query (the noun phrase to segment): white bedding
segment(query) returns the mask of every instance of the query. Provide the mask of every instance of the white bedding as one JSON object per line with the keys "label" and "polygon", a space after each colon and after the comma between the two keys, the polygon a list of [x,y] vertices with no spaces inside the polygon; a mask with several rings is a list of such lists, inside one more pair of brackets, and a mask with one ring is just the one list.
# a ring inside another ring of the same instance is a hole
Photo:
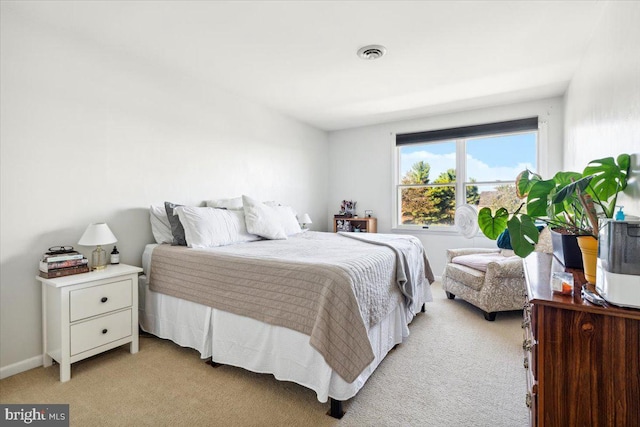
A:
{"label": "white bedding", "polygon": [[[326,402],[329,397],[339,400],[347,400],[355,395],[391,348],[409,336],[407,312],[400,304],[378,323],[370,328],[368,333],[376,359],[350,384],[332,371],[318,351],[309,345],[309,336],[287,328],[270,325],[260,321],[155,292],[149,290],[146,278],[149,273],[151,255],[155,244],[146,246],[143,256],[143,268],[146,275],[140,278],[140,305],[139,316],[141,328],[145,331],[166,339],[170,339],[180,345],[196,349],[203,359],[211,357],[216,362],[240,367],[256,372],[273,374],[277,379],[292,381],[314,390],[319,401]],[[423,286],[423,293],[414,301],[420,305],[431,300],[430,286]]]}

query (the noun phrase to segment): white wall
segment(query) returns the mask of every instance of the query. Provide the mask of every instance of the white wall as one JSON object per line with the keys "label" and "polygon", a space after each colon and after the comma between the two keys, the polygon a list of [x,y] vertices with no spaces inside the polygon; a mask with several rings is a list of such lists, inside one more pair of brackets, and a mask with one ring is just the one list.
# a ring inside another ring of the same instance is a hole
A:
{"label": "white wall", "polygon": [[[144,244],[152,242],[147,206],[167,200],[196,205],[208,199],[248,194],[258,198],[282,201],[318,220],[326,216],[328,171],[328,139],[327,134],[222,91],[211,88],[144,58],[129,56],[125,50],[111,50],[88,39],[32,21],[3,7],[1,42],[1,199],[0,374],[4,376],[41,364],[41,308],[39,283],[35,279],[39,258],[49,246],[75,245],[89,222],[106,221],[118,239],[122,262],[140,266]],[[324,221],[316,220],[311,228],[326,231]],[[93,248],[81,248],[87,255]]]}
{"label": "white wall", "polygon": [[[456,127],[529,117],[537,115],[546,123],[547,145],[539,147],[539,169],[543,176],[549,176],[558,171],[562,165],[563,107],[562,98],[554,98],[449,114],[333,132],[329,134],[330,144],[329,211],[327,215],[327,222],[332,222],[332,215],[338,212],[341,200],[348,199],[357,201],[357,212],[362,215],[365,209],[372,210],[378,219],[378,232],[392,232],[393,189],[392,152],[395,146],[395,133],[404,133]],[[441,233],[430,231],[412,233],[421,239],[425,247],[435,275],[440,276],[445,266],[446,249],[461,247],[495,247],[495,242],[480,236],[469,240],[456,233]]]}
{"label": "white wall", "polygon": [[636,155],[632,158],[633,167],[632,178],[626,192],[618,197],[618,204],[624,205],[626,213],[640,216],[640,131],[640,2],[608,2],[599,25],[595,28],[592,41],[570,85],[566,98],[566,116],[565,128],[567,145],[564,158],[565,168],[572,170],[581,170],[590,160],[627,153]]}

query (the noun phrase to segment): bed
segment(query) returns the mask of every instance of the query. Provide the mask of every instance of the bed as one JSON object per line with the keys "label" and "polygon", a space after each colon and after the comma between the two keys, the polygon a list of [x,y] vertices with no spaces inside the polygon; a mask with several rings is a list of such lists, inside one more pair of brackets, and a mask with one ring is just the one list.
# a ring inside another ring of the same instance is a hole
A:
{"label": "bed", "polygon": [[[273,374],[278,380],[294,382],[313,390],[321,403],[331,400],[331,415],[339,418],[342,413],[342,402],[355,396],[389,351],[409,336],[409,324],[431,298],[430,283],[434,278],[420,240],[411,236],[356,233],[328,233],[294,230],[283,239],[254,239],[215,246],[196,244],[203,239],[190,230],[189,218],[183,215],[187,242],[190,237],[195,247],[174,246],[165,243],[147,245],[143,254],[144,275],[139,280],[139,315],[141,330],[196,350],[204,360],[211,358],[212,363],[236,366],[255,372]],[[234,216],[233,211],[219,212],[214,215]],[[224,228],[234,228],[226,218]]]}

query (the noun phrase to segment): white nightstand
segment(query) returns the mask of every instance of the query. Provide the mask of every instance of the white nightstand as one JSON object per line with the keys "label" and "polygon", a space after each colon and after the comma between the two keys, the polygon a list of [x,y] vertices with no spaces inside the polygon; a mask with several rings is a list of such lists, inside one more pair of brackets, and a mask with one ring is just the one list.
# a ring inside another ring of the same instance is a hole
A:
{"label": "white nightstand", "polygon": [[51,279],[36,277],[42,284],[43,352],[43,363],[45,367],[52,365],[52,359],[60,363],[60,382],[69,381],[71,376],[70,365],[75,362],[130,342],[130,353],[138,353],[138,273],[142,272],[142,268],[121,264],[108,266],[103,270]]}

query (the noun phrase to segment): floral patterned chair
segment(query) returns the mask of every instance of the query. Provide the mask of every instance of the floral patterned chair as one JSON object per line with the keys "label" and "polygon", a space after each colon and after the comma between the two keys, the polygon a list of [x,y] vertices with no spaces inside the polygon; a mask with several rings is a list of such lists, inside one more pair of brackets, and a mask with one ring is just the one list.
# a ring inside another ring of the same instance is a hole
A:
{"label": "floral patterned chair", "polygon": [[[449,299],[459,298],[470,303],[483,311],[485,319],[489,321],[495,320],[497,312],[501,311],[522,310],[525,299],[525,283],[522,258],[514,255],[512,251],[507,249],[490,249],[476,248],[474,249],[453,249],[447,250],[447,263],[442,278],[442,285]],[[544,230],[535,251],[552,253],[548,230]]]}

